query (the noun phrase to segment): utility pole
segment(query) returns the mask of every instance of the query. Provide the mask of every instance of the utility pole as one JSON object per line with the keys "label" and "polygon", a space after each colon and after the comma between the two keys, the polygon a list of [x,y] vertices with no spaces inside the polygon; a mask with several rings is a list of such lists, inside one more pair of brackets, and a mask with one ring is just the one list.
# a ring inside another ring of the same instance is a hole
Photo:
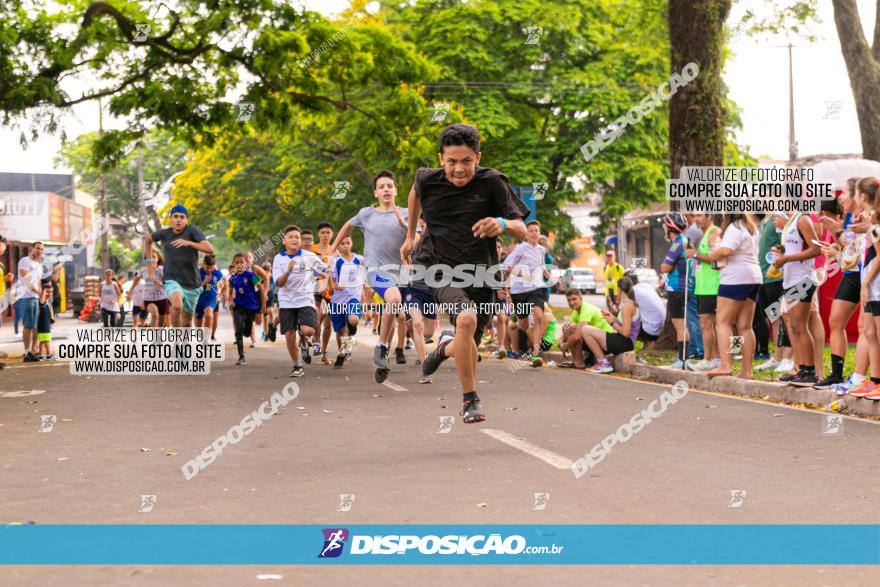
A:
{"label": "utility pole", "polygon": [[[107,211],[106,188],[106,180],[104,166],[102,161],[100,171],[101,172],[99,201],[103,220],[103,227],[106,229],[102,232],[101,239],[101,244],[102,270],[105,271],[109,269],[109,245],[108,240],[109,224]],[[102,101],[98,97],[99,115],[99,138],[103,137],[103,112]]]}
{"label": "utility pole", "polygon": [[797,144],[795,136],[794,98],[793,97],[793,61],[792,52],[793,46],[790,42],[787,46],[789,59],[789,110],[790,108],[789,119],[790,128],[789,137],[789,161],[793,162],[797,160],[798,156]]}

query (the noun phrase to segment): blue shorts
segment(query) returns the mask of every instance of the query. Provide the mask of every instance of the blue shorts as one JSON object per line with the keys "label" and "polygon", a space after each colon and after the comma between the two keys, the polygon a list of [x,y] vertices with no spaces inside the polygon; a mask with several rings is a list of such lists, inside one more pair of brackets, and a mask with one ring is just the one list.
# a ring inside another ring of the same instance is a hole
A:
{"label": "blue shorts", "polygon": [[418,308],[422,316],[432,320],[436,319],[436,308],[437,302],[432,292],[420,288],[412,287],[407,287],[402,291],[402,295],[407,311],[407,319],[411,319],[409,310],[410,306]]}
{"label": "blue shorts", "polygon": [[744,301],[748,298],[756,302],[761,284],[729,284],[731,285],[720,284],[717,296],[732,299],[736,301]]}
{"label": "blue shorts", "polygon": [[182,286],[175,280],[165,280],[164,287],[169,302],[171,302],[174,293],[180,292],[182,297],[183,313],[193,313],[203,290],[199,287],[191,289],[187,289]]}
{"label": "blue shorts", "polygon": [[37,324],[39,303],[37,298],[20,298],[14,302],[13,307],[16,315],[21,319],[23,328],[30,329],[36,328]]}
{"label": "blue shorts", "polygon": [[203,319],[204,317],[205,309],[209,308],[216,311],[217,298],[204,301],[201,298],[198,302],[195,309],[195,317],[198,319]]}
{"label": "blue shorts", "polygon": [[346,324],[349,316],[354,316],[361,317],[361,307],[358,300],[353,299],[343,303],[330,302],[329,306],[331,323],[334,332],[340,332]]}

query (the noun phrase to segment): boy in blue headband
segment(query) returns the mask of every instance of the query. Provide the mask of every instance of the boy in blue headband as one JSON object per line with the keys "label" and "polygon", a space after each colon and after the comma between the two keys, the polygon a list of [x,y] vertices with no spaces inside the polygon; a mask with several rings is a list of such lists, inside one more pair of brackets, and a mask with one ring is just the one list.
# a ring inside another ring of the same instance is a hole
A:
{"label": "boy in blue headband", "polygon": [[[171,304],[171,318],[173,327],[191,327],[193,316],[202,288],[198,273],[198,252],[214,255],[214,248],[205,238],[204,234],[196,227],[188,224],[188,211],[183,205],[177,205],[172,208],[170,218],[171,226],[157,231],[146,237],[144,251],[151,251],[154,242],[161,242],[165,259],[164,284],[166,295]],[[144,259],[145,264],[153,259]]]}

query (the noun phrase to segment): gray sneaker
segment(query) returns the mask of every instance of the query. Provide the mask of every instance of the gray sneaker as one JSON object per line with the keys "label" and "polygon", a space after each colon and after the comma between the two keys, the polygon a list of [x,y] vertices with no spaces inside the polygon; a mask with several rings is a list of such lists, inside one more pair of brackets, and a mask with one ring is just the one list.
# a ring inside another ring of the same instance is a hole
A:
{"label": "gray sneaker", "polygon": [[422,374],[420,374],[419,380],[419,384],[432,384],[433,382],[431,376]]}
{"label": "gray sneaker", "polygon": [[378,344],[374,349],[373,366],[378,369],[389,369],[388,353],[388,349]]}

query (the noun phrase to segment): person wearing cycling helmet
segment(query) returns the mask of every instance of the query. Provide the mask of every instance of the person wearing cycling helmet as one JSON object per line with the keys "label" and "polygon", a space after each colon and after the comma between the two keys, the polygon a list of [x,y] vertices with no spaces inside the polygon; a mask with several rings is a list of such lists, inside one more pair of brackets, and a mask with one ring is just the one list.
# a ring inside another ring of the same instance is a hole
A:
{"label": "person wearing cycling helmet", "polygon": [[662,222],[664,226],[667,238],[671,241],[670,247],[661,266],[661,272],[666,274],[667,303],[667,311],[670,316],[676,332],[677,348],[676,360],[668,367],[682,369],[687,359],[687,332],[685,320],[687,283],[688,276],[686,255],[687,239],[682,233],[688,228],[688,223],[684,215],[678,212],[670,212],[663,217]]}

